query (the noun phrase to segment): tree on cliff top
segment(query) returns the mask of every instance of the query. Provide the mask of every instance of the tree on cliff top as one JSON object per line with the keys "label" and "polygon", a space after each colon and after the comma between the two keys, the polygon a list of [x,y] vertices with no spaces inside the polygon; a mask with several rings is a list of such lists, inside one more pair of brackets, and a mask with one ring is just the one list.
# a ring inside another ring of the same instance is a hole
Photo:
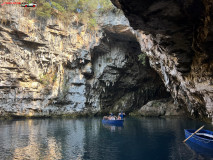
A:
{"label": "tree on cliff top", "polygon": [[44,2],[42,5],[42,7],[37,8],[36,13],[39,17],[50,18],[51,16],[51,6],[48,2]]}
{"label": "tree on cliff top", "polygon": [[79,22],[80,22],[84,24],[88,24],[89,29],[93,29],[97,26],[96,17],[97,13],[102,12],[102,13],[110,10],[114,7],[113,6],[110,0],[41,0],[38,4],[38,6],[36,11],[36,15],[39,17],[45,18],[49,18],[53,16],[65,21],[65,22],[69,22],[71,15],[75,14],[78,18]]}

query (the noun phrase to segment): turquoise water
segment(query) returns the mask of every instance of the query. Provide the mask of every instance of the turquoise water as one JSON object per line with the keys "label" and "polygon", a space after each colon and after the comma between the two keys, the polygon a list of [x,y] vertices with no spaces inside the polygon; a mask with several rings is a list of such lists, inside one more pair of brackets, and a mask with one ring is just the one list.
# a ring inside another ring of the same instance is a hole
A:
{"label": "turquoise water", "polygon": [[[68,119],[32,119],[22,120],[0,121],[0,160],[20,159],[39,160],[54,160],[58,159],[71,160],[81,159],[90,160],[165,160],[169,159],[173,160],[206,159],[213,159],[213,155],[200,152],[191,148],[189,144],[181,143],[185,138],[183,129],[188,128],[198,128],[205,123],[200,122],[183,118],[130,118],[126,117],[123,127],[108,126],[101,124],[101,118],[90,118]],[[213,130],[213,126],[209,124],[205,124],[206,125],[205,129]]]}

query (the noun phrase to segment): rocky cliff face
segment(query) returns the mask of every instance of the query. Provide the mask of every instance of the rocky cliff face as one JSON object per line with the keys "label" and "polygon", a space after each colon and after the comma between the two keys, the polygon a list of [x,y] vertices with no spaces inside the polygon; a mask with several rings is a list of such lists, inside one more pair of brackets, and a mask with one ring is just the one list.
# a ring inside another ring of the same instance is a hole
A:
{"label": "rocky cliff face", "polygon": [[66,26],[56,19],[51,19],[44,21],[36,19],[29,10],[14,6],[2,6],[0,12],[0,18],[1,22],[0,29],[0,100],[0,115],[25,116],[43,116],[75,114],[93,114],[102,112],[117,111],[122,109],[126,111],[130,111],[141,106],[151,100],[155,99],[164,98],[169,96],[160,78],[154,70],[149,67],[149,62],[142,64],[138,59],[138,55],[142,53],[133,30],[125,17],[120,13],[115,13],[111,12],[104,16],[100,16],[100,30],[90,32],[85,25],[77,25],[75,16],[71,17],[72,21],[70,25]]}
{"label": "rocky cliff face", "polygon": [[150,65],[158,72],[166,87],[176,102],[184,106],[191,116],[206,120],[213,120],[213,61],[212,57],[213,49],[213,25],[212,21],[213,15],[213,0],[157,0],[159,1],[151,0],[147,1],[143,0],[139,1],[135,0],[112,0],[113,3],[119,8],[123,10],[131,25],[134,28],[137,39],[140,44],[143,53],[144,51],[149,58]]}

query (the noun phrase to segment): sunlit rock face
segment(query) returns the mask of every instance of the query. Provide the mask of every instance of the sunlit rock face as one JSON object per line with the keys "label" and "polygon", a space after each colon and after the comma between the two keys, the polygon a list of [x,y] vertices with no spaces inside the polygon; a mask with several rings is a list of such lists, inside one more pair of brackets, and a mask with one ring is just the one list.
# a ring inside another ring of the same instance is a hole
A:
{"label": "sunlit rock face", "polygon": [[96,34],[92,33],[87,33],[85,26],[76,26],[76,17],[71,17],[72,21],[71,26],[66,26],[56,19],[39,20],[32,16],[29,16],[29,10],[14,6],[6,6],[1,7],[1,14],[0,18],[1,22],[0,29],[0,52],[1,56],[0,61],[0,99],[0,115],[31,116],[45,116],[71,114],[78,112],[83,112],[85,109],[85,104],[86,100],[85,95],[85,85],[86,81],[83,72],[86,69],[84,61],[92,59],[89,54],[90,48],[91,48],[98,44],[100,38],[102,37],[100,31]]}
{"label": "sunlit rock face", "polygon": [[70,25],[66,26],[56,19],[40,20],[36,19],[33,15],[29,16],[29,10],[14,6],[7,7],[3,6],[0,11],[0,19],[2,23],[0,25],[0,88],[0,115],[25,116],[44,116],[82,114],[93,114],[102,112],[117,111],[121,110],[130,111],[141,106],[150,100],[162,98],[169,96],[161,80],[154,70],[150,68],[148,60],[143,66],[139,61],[138,56],[141,52],[140,46],[136,39],[133,29],[129,25],[128,21],[121,12],[111,12],[104,16],[100,16],[99,24],[100,28],[96,31],[89,31],[86,26],[77,24],[75,16],[71,17],[72,21]]}
{"label": "sunlit rock face", "polygon": [[182,1],[172,0],[161,0],[157,1],[151,0],[147,1],[143,0],[139,1],[135,0],[111,0],[117,7],[123,10],[131,25],[134,29],[141,47],[142,52],[145,52],[149,58],[150,65],[158,72],[166,87],[170,92],[174,100],[186,108],[191,116],[206,120],[211,120],[213,116],[213,61],[212,57],[213,49],[213,27],[212,23],[213,13],[213,0],[186,0]]}

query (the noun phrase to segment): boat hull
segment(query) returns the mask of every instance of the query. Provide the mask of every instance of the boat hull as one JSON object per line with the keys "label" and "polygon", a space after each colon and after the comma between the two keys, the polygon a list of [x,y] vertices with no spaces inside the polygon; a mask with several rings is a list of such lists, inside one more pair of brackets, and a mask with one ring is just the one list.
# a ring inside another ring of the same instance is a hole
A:
{"label": "boat hull", "polygon": [[[200,136],[196,134],[194,135],[190,138],[187,140],[190,141],[196,144],[205,148],[207,148],[213,150],[213,138],[205,138]],[[186,129],[184,130],[185,134],[185,138],[188,138],[191,134],[195,132],[197,130],[188,129]],[[213,135],[213,132],[206,130],[200,130],[198,133],[200,134],[201,133]]]}
{"label": "boat hull", "polygon": [[125,120],[102,120],[102,123],[105,124],[111,125],[122,126],[124,121]]}

